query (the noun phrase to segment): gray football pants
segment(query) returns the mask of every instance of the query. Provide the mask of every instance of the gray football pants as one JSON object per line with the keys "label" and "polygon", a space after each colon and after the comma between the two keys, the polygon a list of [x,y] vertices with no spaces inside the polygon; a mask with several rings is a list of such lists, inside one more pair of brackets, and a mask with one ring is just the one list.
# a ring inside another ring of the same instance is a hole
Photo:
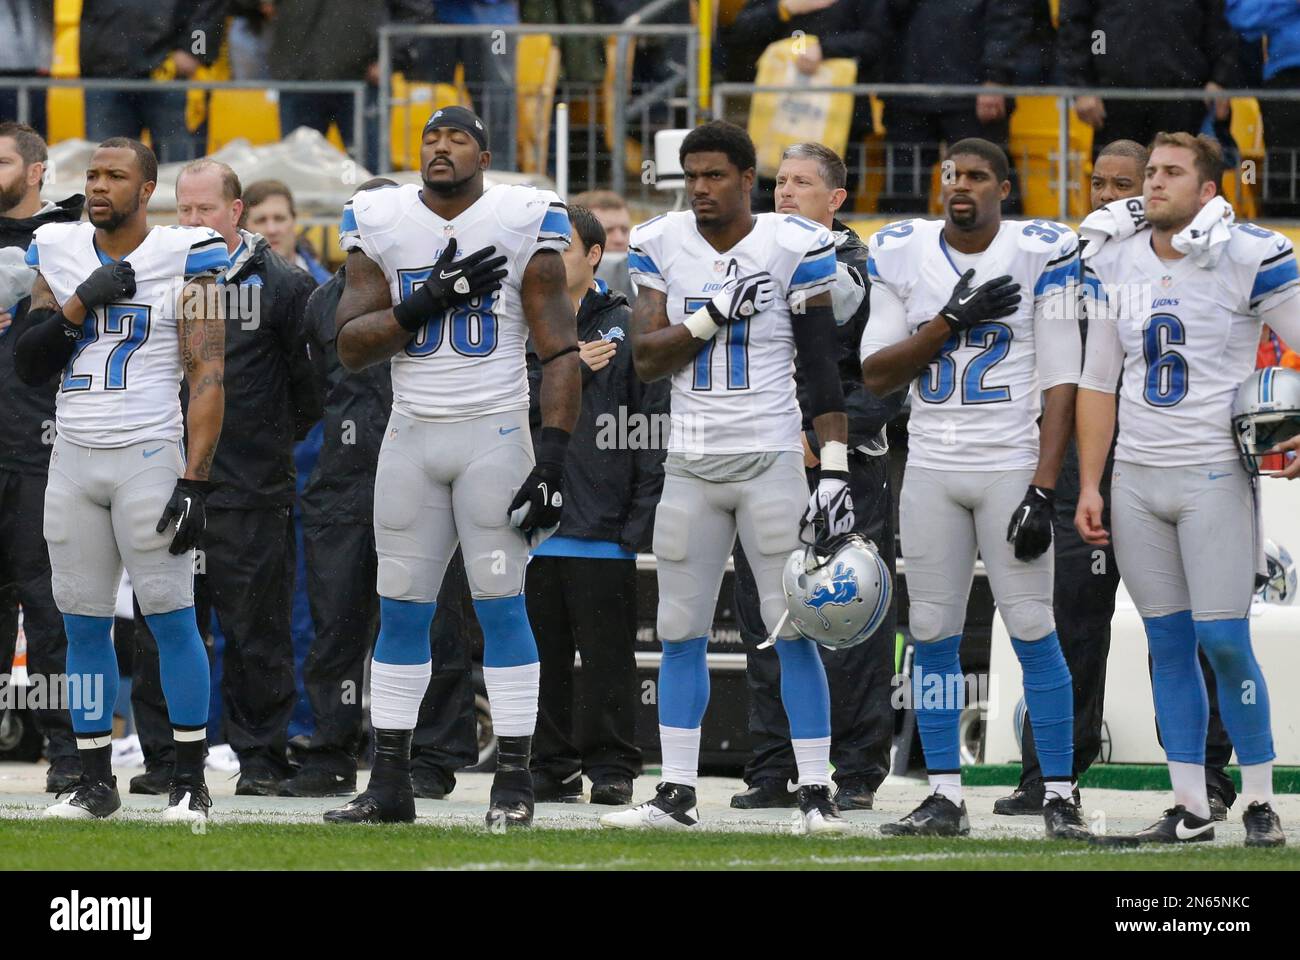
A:
{"label": "gray football pants", "polygon": [[1033,469],[998,471],[942,471],[907,465],[900,500],[900,528],[909,602],[909,631],[918,642],[930,642],[962,634],[977,551],[984,562],[995,602],[1011,637],[1023,641],[1038,641],[1055,630],[1052,606],[1053,586],[1053,550],[1028,563],[1016,559],[1013,546],[1006,540],[1008,526],[1032,479]]}
{"label": "gray football pants", "polygon": [[1190,609],[1195,620],[1239,619],[1248,616],[1254,588],[1257,540],[1255,502],[1249,477],[1237,460],[1211,464],[1173,467],[1152,467],[1117,461],[1113,472],[1111,517],[1115,554],[1122,579],[1143,618],[1154,618]]}
{"label": "gray football pants", "polygon": [[[809,500],[801,453],[784,452],[762,473],[745,481],[713,482],[672,474],[666,474],[662,494],[656,513],[653,548],[656,557],[659,598],[657,629],[659,639],[672,642],[709,636],[725,566],[738,533],[759,593],[762,618],[770,636],[786,609],[782,583],[783,568],[791,552],[798,547],[799,522]],[[798,635],[789,623],[779,633],[785,639]]]}
{"label": "gray football pants", "polygon": [[176,556],[168,550],[175,529],[170,525],[160,534],[155,529],[185,467],[181,443],[158,440],[109,449],[81,447],[58,436],[52,451],[45,499],[44,532],[49,549],[53,594],[58,609],[65,614],[113,618],[123,564],[127,569],[142,612],[147,615],[164,613],[193,606],[193,551]]}
{"label": "gray football pants", "polygon": [[460,542],[472,597],[479,600],[522,594],[529,547],[522,533],[509,524],[508,506],[535,463],[526,409],[455,422],[422,422],[393,411],[378,459],[375,487],[374,525],[377,556],[377,593],[384,598],[427,603],[435,602],[448,562]]}

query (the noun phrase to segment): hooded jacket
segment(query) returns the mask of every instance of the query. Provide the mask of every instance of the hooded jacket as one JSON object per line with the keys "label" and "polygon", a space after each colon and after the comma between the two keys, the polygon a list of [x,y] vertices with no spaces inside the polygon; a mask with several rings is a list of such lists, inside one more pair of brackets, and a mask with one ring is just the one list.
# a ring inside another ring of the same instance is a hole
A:
{"label": "hooded jacket", "polygon": [[[39,387],[28,387],[17,378],[14,355],[15,345],[27,326],[27,312],[31,297],[24,297],[16,304],[0,304],[0,312],[13,312],[13,322],[6,332],[0,334],[0,470],[43,476],[47,471],[54,436],[55,398],[60,377],[54,377]],[[34,217],[18,219],[0,217],[0,247],[28,247],[36,229],[44,224],[77,222],[81,219],[85,196],[74,195],[58,203],[46,202]]]}
{"label": "hooded jacket", "polygon": [[[663,480],[663,464],[668,437],[669,380],[645,384],[635,374],[629,336],[631,313],[625,296],[599,287],[586,294],[577,313],[578,338],[584,342],[606,338],[619,344],[611,362],[596,373],[582,363],[582,401],[578,420],[569,443],[564,472],[564,505],[557,537],[617,544],[625,553],[647,548]],[[541,426],[540,387],[543,373],[538,356],[530,351],[528,358],[530,394],[530,423],[535,437]],[[549,540],[535,552],[539,555],[610,555],[558,547]]]}

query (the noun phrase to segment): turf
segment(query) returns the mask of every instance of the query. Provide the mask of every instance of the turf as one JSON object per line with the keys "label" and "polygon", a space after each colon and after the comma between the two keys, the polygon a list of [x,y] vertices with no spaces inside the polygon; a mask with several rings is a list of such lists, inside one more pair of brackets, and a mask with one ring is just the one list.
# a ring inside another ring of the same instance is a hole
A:
{"label": "turf", "polygon": [[135,822],[80,823],[0,820],[0,862],[9,870],[148,870],[529,869],[736,870],[740,869],[1039,870],[1300,870],[1300,848],[1252,850],[1234,846],[1147,848],[1135,851],[1100,850],[1081,844],[1050,844],[1033,840],[937,839],[889,840],[871,837],[827,839],[715,832],[692,834],[637,834],[590,830],[542,830],[496,836],[482,830],[430,826],[345,827],[305,824],[212,824],[200,835],[185,827]]}

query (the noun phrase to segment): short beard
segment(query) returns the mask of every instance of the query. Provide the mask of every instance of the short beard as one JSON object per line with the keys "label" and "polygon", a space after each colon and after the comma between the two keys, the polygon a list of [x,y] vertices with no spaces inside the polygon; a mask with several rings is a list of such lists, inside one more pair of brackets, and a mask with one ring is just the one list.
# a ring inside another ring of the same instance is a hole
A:
{"label": "short beard", "polygon": [[464,178],[447,181],[434,182],[423,178],[424,187],[431,193],[445,199],[452,198],[468,192],[470,185],[481,172],[476,169]]}
{"label": "short beard", "polygon": [[0,216],[7,216],[9,212],[15,208],[25,199],[26,191],[24,182],[20,179],[9,188],[0,188]]}
{"label": "short beard", "polygon": [[106,220],[97,221],[88,214],[91,223],[98,229],[111,233],[116,231],[125,223],[139,210],[140,204],[138,198],[135,203],[129,210],[119,210],[110,206],[110,212]]}
{"label": "short beard", "polygon": [[[1168,204],[1166,200],[1165,211],[1148,211],[1146,217],[1149,224],[1157,230],[1171,230],[1182,227],[1194,217],[1194,212],[1191,218],[1184,214],[1171,215],[1174,213],[1168,210]],[[1156,215],[1152,216],[1152,212]]]}

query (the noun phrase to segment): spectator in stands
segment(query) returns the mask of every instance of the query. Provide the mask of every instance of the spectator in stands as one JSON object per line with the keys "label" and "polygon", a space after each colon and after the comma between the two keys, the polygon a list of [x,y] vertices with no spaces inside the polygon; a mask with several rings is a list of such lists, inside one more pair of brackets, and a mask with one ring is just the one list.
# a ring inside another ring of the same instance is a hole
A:
{"label": "spectator in stands", "polygon": [[[943,0],[885,0],[889,36],[886,75],[891,82],[943,84],[1008,84],[1016,80],[1016,66],[1032,34],[1034,0],[971,0],[958,4]],[[987,94],[973,98],[891,96],[886,99],[884,117],[892,173],[879,205],[884,212],[922,213],[927,210],[932,167],[938,157],[938,144],[975,136],[1008,148],[1010,115],[1015,106],[1001,95]],[[1006,213],[1019,212],[1018,178],[1012,170],[1012,193],[1003,204]]]}
{"label": "spectator in stands", "polygon": [[[1226,13],[1229,23],[1247,40],[1257,42],[1264,37],[1267,43],[1267,58],[1263,68],[1265,90],[1294,90],[1300,87],[1300,4],[1290,0],[1226,0]],[[1263,184],[1262,211],[1266,216],[1292,218],[1300,217],[1300,185],[1292,172],[1298,168],[1296,154],[1300,149],[1300,101],[1259,99],[1267,148]]]}
{"label": "spectator in stands", "polygon": [[[537,802],[576,802],[582,799],[584,774],[592,781],[591,802],[614,805],[631,803],[633,779],[640,774],[641,756],[633,741],[637,692],[635,650],[637,613],[635,552],[646,547],[661,489],[667,430],[668,380],[645,385],[635,374],[629,340],[631,310],[622,294],[602,290],[594,280],[606,237],[598,219],[586,208],[572,203],[568,209],[575,236],[564,256],[569,291],[575,306],[583,372],[582,405],[565,464],[565,505],[558,532],[534,550],[526,581],[527,608],[541,660],[539,707],[531,767]],[[541,427],[540,390],[542,367],[537,355],[528,354],[533,431]],[[574,678],[575,647],[582,660],[582,671]]]}
{"label": "spectator in stands", "polygon": [[[1153,0],[1139,5],[1128,0],[1061,0],[1057,48],[1060,81],[1069,86],[1111,88],[1117,92],[1111,97],[1081,96],[1074,101],[1077,115],[1094,128],[1094,158],[1103,145],[1121,138],[1148,144],[1158,131],[1199,133],[1210,108],[1219,122],[1229,118],[1229,102],[1213,94],[1237,83],[1237,42],[1224,16],[1223,0]],[[1124,88],[1186,88],[1203,87],[1206,99],[1146,101],[1121,99]]]}
{"label": "spectator in stands", "polygon": [[[327,134],[332,122],[336,124],[346,146],[365,168],[384,166],[377,134],[378,28],[386,22],[422,24],[433,21],[432,0],[274,0],[269,5],[273,28],[271,59],[273,79],[284,81],[363,81],[367,82],[365,145],[353,143],[353,96],[348,93],[281,92],[280,119],[284,135],[303,125]],[[399,43],[393,47],[393,67],[396,72],[411,67],[410,44]]]}
{"label": "spectator in stands", "polygon": [[295,437],[302,438],[322,414],[322,397],[303,337],[303,315],[314,281],[273,252],[265,239],[239,229],[242,190],[237,176],[227,165],[203,158],[184,167],[176,181],[177,216],[183,225],[211,227],[225,239],[233,264],[221,280],[227,297],[225,379],[227,394],[222,434],[211,473],[214,488],[206,498],[207,528],[200,542],[205,576],[200,578],[224,635],[223,692],[226,737],[241,761],[236,794],[275,795],[287,773],[287,726],[296,700],[290,627],[290,608],[296,553],[291,512],[295,483],[292,450]]}
{"label": "spectator in stands", "polygon": [[[326,391],[320,457],[301,496],[308,594],[316,636],[302,671],[316,726],[299,771],[283,787],[292,796],[342,796],[354,792],[363,728],[361,688],[365,661],[377,636],[379,601],[375,588],[377,562],[373,526],[373,494],[378,455],[391,410],[392,392],[389,364],[380,363],[350,374],[337,358],[334,315],[345,284],[345,267],[312,294],[306,309],[306,336]],[[466,606],[468,586],[459,550],[447,568],[431,627],[432,677],[417,718],[412,747],[412,778],[416,797],[441,800],[455,787],[455,771],[478,760]],[[361,185],[360,190],[392,186],[392,181],[377,178]]]}
{"label": "spectator in stands", "polygon": [[605,240],[602,246],[603,253],[595,273],[596,279],[602,281],[610,291],[623,294],[630,303],[635,300],[636,292],[629,275],[627,257],[631,225],[630,212],[624,199],[618,194],[610,190],[590,190],[573,197],[573,204],[586,208],[598,220],[605,234]]}
{"label": "spectator in stands", "polygon": [[[0,51],[0,81],[49,75],[52,58],[54,22],[54,0],[0,0]],[[46,94],[44,89],[32,90],[27,97],[27,117],[20,118],[18,90],[0,88],[0,122],[23,120],[41,136],[46,135]]]}
{"label": "spectator in stands", "polygon": [[[602,39],[594,34],[589,36],[572,36],[559,38],[563,79],[572,84],[586,84],[594,88],[602,82],[604,75],[604,54]],[[590,25],[595,22],[595,5],[593,0],[521,0],[521,22]]]}
{"label": "spectator in stands", "polygon": [[272,32],[270,26],[270,19],[274,12],[274,4],[268,0],[230,0],[230,16],[228,36],[231,77],[237,81],[266,80],[271,78],[270,64]]}
{"label": "spectator in stands", "polygon": [[330,272],[323,266],[307,241],[298,236],[295,205],[290,188],[280,180],[262,180],[250,184],[244,189],[243,227],[266,238],[273,251],[288,262],[311,275],[318,285],[330,280]]}
{"label": "spectator in stands", "polygon": [[139,137],[147,127],[152,146],[160,163],[188,160],[204,153],[204,146],[186,127],[186,91],[171,89],[164,85],[167,80],[192,78],[201,65],[212,65],[222,46],[226,0],[83,0],[79,36],[80,76],[96,79],[153,79],[160,82],[157,91],[87,89],[85,93],[86,137],[94,142],[114,136]]}

